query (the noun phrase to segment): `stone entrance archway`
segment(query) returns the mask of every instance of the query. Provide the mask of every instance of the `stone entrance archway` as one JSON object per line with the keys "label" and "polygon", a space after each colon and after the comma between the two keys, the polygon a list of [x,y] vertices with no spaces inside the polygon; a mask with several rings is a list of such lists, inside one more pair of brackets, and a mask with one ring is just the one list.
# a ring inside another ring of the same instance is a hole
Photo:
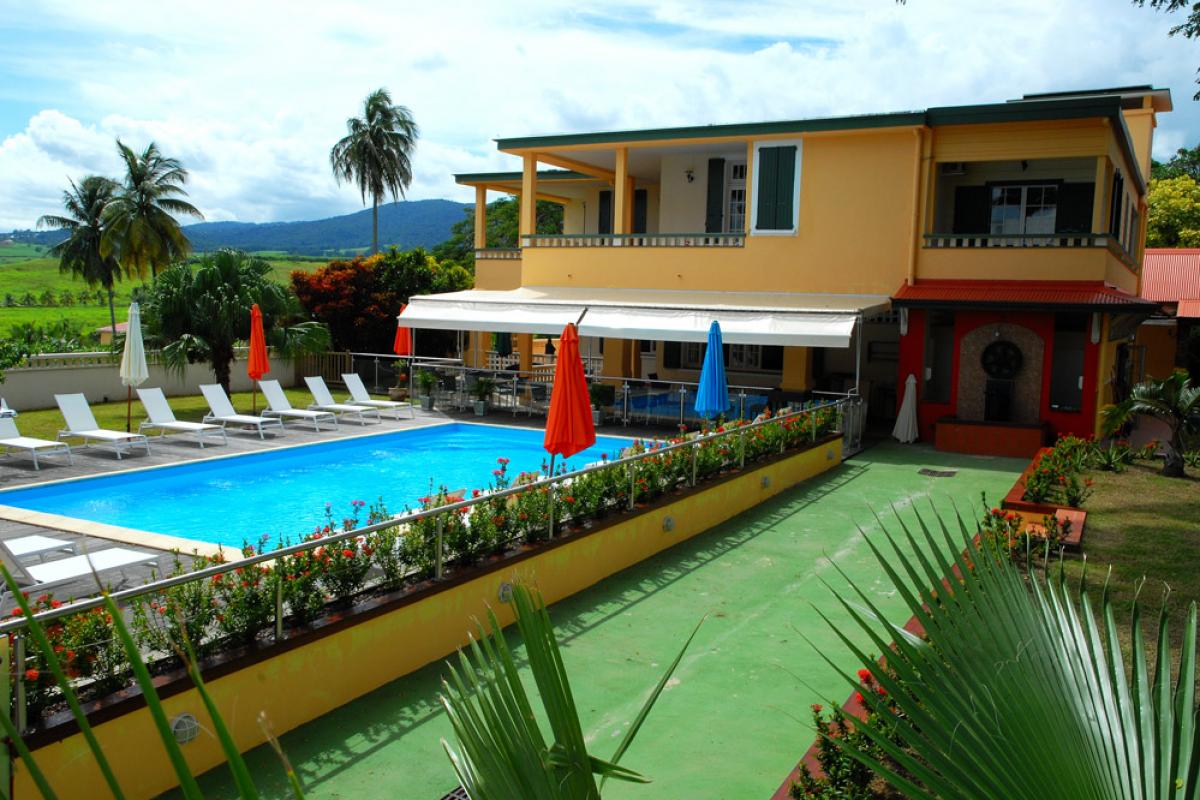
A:
{"label": "stone entrance archway", "polygon": [[[1044,341],[1030,328],[1010,323],[999,323],[980,326],[963,337],[960,344],[956,415],[960,420],[985,421],[989,383],[989,377],[982,363],[983,351],[993,342],[1010,342],[1020,353],[1020,365],[1011,378],[1011,383],[1003,387],[1011,393],[1008,399],[1009,421],[1017,423],[1035,423],[1039,420],[1044,356]],[[997,382],[993,380],[993,392],[997,387]]]}

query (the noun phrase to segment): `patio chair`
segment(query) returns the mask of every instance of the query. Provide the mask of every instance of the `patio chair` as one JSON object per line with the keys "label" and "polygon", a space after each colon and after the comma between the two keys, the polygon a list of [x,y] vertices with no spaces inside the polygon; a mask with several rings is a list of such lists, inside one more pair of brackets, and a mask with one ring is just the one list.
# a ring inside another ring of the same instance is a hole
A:
{"label": "patio chair", "polygon": [[201,449],[205,446],[204,434],[219,434],[223,444],[227,442],[227,436],[223,425],[185,421],[178,421],[169,405],[161,388],[151,387],[136,390],[149,418],[140,422],[139,433],[148,428],[156,428],[161,431],[160,438],[164,437],[168,431],[194,434]]}
{"label": "patio chair", "polygon": [[[82,579],[94,573],[102,579],[106,572],[117,570],[121,576],[121,584],[129,582],[123,567],[157,560],[160,554],[142,552],[120,547],[105,548],[94,552],[48,561],[34,565],[24,565],[10,547],[10,542],[0,541],[0,557],[21,590],[47,591]],[[0,599],[7,598],[10,593],[6,585],[0,592]]]}
{"label": "patio chair", "polygon": [[335,414],[341,418],[358,422],[364,425],[368,422],[367,416],[373,417],[375,423],[382,423],[379,409],[368,405],[362,404],[336,403],[322,376],[313,376],[303,378],[315,402],[307,407],[311,410],[323,411]]}
{"label": "patio chair", "polygon": [[58,432],[57,438],[79,437],[83,439],[85,447],[90,447],[90,442],[95,441],[112,449],[120,461],[122,454],[139,445],[150,453],[148,438],[143,433],[136,434],[99,428],[85,396],[81,393],[69,394],[55,395],[55,399],[66,423],[66,429]]}
{"label": "patio chair", "polygon": [[379,409],[381,413],[386,410],[392,410],[395,419],[400,419],[400,409],[407,409],[412,417],[416,417],[411,403],[398,401],[375,399],[371,398],[362,380],[361,376],[356,373],[345,373],[342,377],[350,394],[350,399],[355,405],[366,406],[371,406]]}
{"label": "patio chair", "polygon": [[282,421],[277,418],[240,414],[236,411],[224,390],[218,383],[208,385],[200,385],[201,392],[210,408],[210,412],[204,416],[203,421],[219,423],[224,430],[228,424],[244,426],[244,429],[252,429],[257,431],[260,439],[264,439],[264,428],[268,426],[277,427],[280,433],[284,431]]}
{"label": "patio chair", "polygon": [[338,424],[337,416],[330,411],[303,410],[293,408],[281,386],[277,380],[260,381],[260,385],[269,407],[263,412],[265,416],[273,416],[281,419],[288,418],[311,423],[316,431],[320,432],[320,424],[322,420],[332,422],[336,431]]}
{"label": "patio chair", "polygon": [[69,463],[73,465],[73,459],[69,444],[61,442],[21,436],[18,430],[14,418],[4,415],[0,420],[0,447],[7,456],[10,450],[19,450],[27,452],[31,455],[34,468],[40,471],[40,467],[38,459],[39,453],[44,455],[65,453]]}

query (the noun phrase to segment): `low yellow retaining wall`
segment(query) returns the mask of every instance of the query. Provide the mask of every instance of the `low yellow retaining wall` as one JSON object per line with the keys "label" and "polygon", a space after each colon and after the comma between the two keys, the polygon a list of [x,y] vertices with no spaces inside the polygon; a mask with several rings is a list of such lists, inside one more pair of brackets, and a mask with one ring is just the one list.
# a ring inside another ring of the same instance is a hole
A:
{"label": "low yellow retaining wall", "polygon": [[[604,526],[513,563],[501,563],[491,570],[389,611],[212,679],[207,684],[240,748],[247,750],[265,741],[257,716],[265,712],[275,733],[286,732],[451,653],[464,644],[474,618],[483,619],[490,604],[505,625],[513,620],[509,607],[497,601],[501,585],[518,576],[537,585],[549,603],[563,599],[684,540],[689,539],[778,494],[841,463],[842,441],[839,437],[794,455],[755,467],[674,499],[669,496],[639,513],[604,520]],[[178,785],[146,707],[141,707],[98,724],[93,728],[129,798],[151,797]],[[35,749],[36,760],[61,798],[89,798],[107,795],[102,779],[80,733]],[[208,718],[194,688],[163,699],[168,718],[189,711],[201,722],[201,735],[181,749],[197,775],[225,761]],[[13,799],[24,800],[40,797],[23,764],[13,763]],[[673,517],[674,529],[664,532],[664,518]]]}

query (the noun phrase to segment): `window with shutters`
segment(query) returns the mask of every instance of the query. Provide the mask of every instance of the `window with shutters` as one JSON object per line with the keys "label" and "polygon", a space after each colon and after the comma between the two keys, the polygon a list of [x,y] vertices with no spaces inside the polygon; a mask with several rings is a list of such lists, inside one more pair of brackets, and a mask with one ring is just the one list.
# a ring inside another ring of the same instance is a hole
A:
{"label": "window with shutters", "polygon": [[741,233],[745,231],[746,217],[746,182],[747,166],[745,162],[730,162],[729,167],[729,173],[727,181],[726,210],[724,217],[726,232]]}
{"label": "window with shutters", "polygon": [[753,174],[755,183],[752,199],[752,230],[759,234],[790,234],[796,232],[798,212],[801,144],[797,142],[769,142],[756,145]]}
{"label": "window with shutters", "polygon": [[[730,371],[747,372],[776,372],[782,370],[782,346],[765,346],[745,344],[725,345],[724,361],[726,369]],[[702,369],[706,346],[704,342],[690,342],[680,344],[680,355],[678,367],[685,369]],[[671,364],[663,363],[667,368],[671,368]]]}

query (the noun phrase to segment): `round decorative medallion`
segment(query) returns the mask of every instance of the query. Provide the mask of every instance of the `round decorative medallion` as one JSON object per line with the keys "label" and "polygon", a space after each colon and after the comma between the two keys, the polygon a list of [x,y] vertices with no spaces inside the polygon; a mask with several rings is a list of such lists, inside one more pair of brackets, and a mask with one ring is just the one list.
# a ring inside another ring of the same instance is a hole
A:
{"label": "round decorative medallion", "polygon": [[981,355],[981,366],[988,376],[995,379],[1013,379],[1020,372],[1023,362],[1023,355],[1018,346],[1008,340],[997,340],[986,346]]}

